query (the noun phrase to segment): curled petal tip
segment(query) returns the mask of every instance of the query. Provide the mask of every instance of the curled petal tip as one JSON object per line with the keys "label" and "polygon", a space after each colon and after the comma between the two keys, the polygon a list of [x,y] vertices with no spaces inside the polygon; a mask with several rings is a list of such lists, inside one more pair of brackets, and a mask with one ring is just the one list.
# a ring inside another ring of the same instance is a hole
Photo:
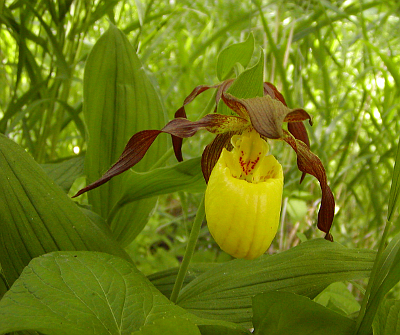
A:
{"label": "curled petal tip", "polygon": [[299,184],[303,184],[301,183],[303,182],[306,175],[306,174],[307,173],[303,172],[301,177],[300,180]]}

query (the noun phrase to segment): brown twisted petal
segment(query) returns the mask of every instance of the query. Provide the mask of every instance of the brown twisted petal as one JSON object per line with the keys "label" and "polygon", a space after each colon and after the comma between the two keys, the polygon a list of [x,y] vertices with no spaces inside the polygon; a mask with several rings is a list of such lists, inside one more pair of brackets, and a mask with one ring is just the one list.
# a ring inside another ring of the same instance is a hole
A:
{"label": "brown twisted petal", "polygon": [[117,162],[99,179],[79,191],[74,197],[76,197],[105,183],[115,176],[120,174],[137,164],[144,156],[147,151],[156,138],[161,133],[167,133],[174,136],[182,138],[187,138],[193,136],[198,130],[205,129],[212,133],[218,134],[230,131],[239,131],[249,126],[248,120],[233,116],[229,116],[218,114],[209,114],[198,121],[193,122],[184,118],[178,118],[171,121],[161,130],[145,130],[137,133],[131,137]]}
{"label": "brown twisted petal", "polygon": [[218,84],[209,86],[210,85],[200,85],[194,88],[193,90],[185,99],[182,107],[183,107],[194,100],[198,95],[207,90],[212,88],[216,88],[225,83],[223,82]]}
{"label": "brown twisted petal", "polygon": [[217,109],[219,101],[221,100],[222,96],[222,94],[228,90],[235,80],[236,79],[230,79],[226,80],[222,83],[221,84],[218,89],[216,95],[216,105],[215,110]]}
{"label": "brown twisted petal", "polygon": [[269,82],[264,82],[264,95],[268,95],[272,97],[274,99],[281,101],[286,107],[287,105],[283,96],[273,84]]}
{"label": "brown twisted petal", "polygon": [[333,195],[330,188],[327,183],[326,172],[319,158],[313,153],[310,150],[306,144],[300,140],[295,139],[288,131],[284,131],[284,140],[294,149],[297,154],[297,164],[300,171],[310,174],[317,178],[320,184],[322,193],[320,209],[318,215],[318,228],[322,231],[326,233],[325,239],[333,240],[332,236],[329,232],[333,221],[334,215],[335,203]]}
{"label": "brown twisted petal", "polygon": [[222,134],[218,134],[211,143],[206,146],[203,152],[201,161],[202,171],[205,180],[207,184],[212,171],[220,156],[223,148],[226,148],[229,152],[232,148],[230,141],[231,137],[235,134],[238,134],[238,132],[227,132]]}
{"label": "brown twisted petal", "polygon": [[312,126],[312,121],[311,117],[305,110],[301,109],[294,109],[286,115],[284,119],[284,122],[294,123],[298,123],[308,119],[310,125]]}
{"label": "brown twisted petal", "polygon": [[[233,83],[234,79],[228,79],[218,84],[210,86],[205,85],[201,85],[194,88],[192,92],[186,97],[182,106],[176,112],[174,118],[187,118],[185,110],[185,106],[194,100],[198,95],[207,90],[214,88],[218,88],[216,96],[216,106],[214,112],[216,112],[218,103],[221,97],[222,92],[226,91]],[[175,155],[178,161],[183,161],[182,152],[181,148],[182,148],[183,139],[177,136],[171,135]]]}
{"label": "brown twisted petal", "polygon": [[282,127],[286,119],[297,122],[311,118],[308,113],[301,109],[290,109],[280,101],[272,98],[268,95],[262,97],[258,97],[246,99],[239,99],[228,93],[224,93],[222,97],[226,105],[240,115],[239,112],[248,114],[250,118],[253,127],[259,134],[271,139],[279,139],[283,137],[283,132]]}
{"label": "brown twisted petal", "polygon": [[[297,139],[301,140],[310,148],[310,144],[307,132],[305,127],[303,123],[301,122],[289,122],[291,121],[287,119],[284,121],[288,121],[288,129],[291,134]],[[287,105],[283,96],[277,89],[274,85],[268,82],[264,82],[264,95],[268,94],[269,95],[273,98],[280,100],[286,107]],[[303,172],[301,177],[300,180],[300,184],[304,180],[306,173]]]}
{"label": "brown twisted petal", "polygon": [[[303,142],[310,148],[310,144],[306,128],[302,122],[289,122],[288,125],[288,129],[291,134],[297,139],[302,141]],[[300,184],[302,183],[307,173],[303,172],[301,177],[300,180]]]}
{"label": "brown twisted petal", "polygon": [[[182,147],[183,139],[179,137],[172,135],[171,135],[174,152],[176,158],[178,162],[182,162],[183,160],[182,151]],[[184,106],[183,106],[175,112],[174,118],[183,118],[187,119],[187,117]]]}

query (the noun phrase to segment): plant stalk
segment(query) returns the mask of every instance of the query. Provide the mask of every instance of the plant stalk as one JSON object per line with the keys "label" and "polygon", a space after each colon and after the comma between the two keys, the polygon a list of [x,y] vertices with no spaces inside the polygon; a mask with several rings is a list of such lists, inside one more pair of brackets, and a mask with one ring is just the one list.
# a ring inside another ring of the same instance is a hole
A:
{"label": "plant stalk", "polygon": [[171,295],[170,300],[174,303],[176,303],[179,293],[183,285],[184,280],[186,276],[189,265],[192,258],[197,241],[203,220],[205,216],[204,197],[203,196],[198,208],[194,222],[192,227],[184,257],[178,272],[174,286]]}

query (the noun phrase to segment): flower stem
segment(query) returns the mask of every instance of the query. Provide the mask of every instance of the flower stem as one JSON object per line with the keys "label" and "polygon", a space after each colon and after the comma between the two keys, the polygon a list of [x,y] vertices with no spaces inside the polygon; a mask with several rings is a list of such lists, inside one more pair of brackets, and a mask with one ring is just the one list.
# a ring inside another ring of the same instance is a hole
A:
{"label": "flower stem", "polygon": [[171,295],[170,300],[174,303],[176,303],[179,293],[183,285],[184,280],[186,276],[187,270],[194,252],[200,230],[203,220],[205,216],[204,197],[203,196],[198,208],[194,222],[192,227],[184,257],[180,267],[178,273]]}
{"label": "flower stem", "polygon": [[197,121],[204,117],[204,116],[213,112],[215,103],[215,99],[217,91],[216,89],[213,95],[209,101],[207,105],[202,112],[198,118]]}
{"label": "flower stem", "polygon": [[379,261],[382,254],[385,248],[387,238],[391,225],[391,221],[387,221],[385,227],[379,246],[377,254],[375,259],[366,290],[364,297],[362,301],[361,308],[359,314],[357,318],[356,334],[358,334],[367,309],[368,303],[370,299],[371,291],[375,281],[378,270]]}

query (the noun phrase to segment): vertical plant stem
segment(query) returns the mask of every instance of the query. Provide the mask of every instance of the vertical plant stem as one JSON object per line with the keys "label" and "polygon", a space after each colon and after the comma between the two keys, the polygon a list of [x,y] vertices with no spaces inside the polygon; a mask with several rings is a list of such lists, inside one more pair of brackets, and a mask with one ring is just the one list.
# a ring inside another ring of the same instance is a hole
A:
{"label": "vertical plant stem", "polygon": [[195,220],[192,227],[188,243],[183,260],[179,269],[178,273],[171,295],[170,300],[174,303],[176,303],[178,296],[183,284],[183,282],[186,276],[187,270],[194,252],[195,246],[196,245],[202,222],[204,218],[205,214],[204,200],[204,196],[203,196],[197,211]]}
{"label": "vertical plant stem", "polygon": [[391,225],[391,221],[387,221],[385,227],[379,246],[377,254],[374,263],[368,283],[367,287],[358,317],[357,318],[356,335],[359,334],[360,327],[364,318],[370,297],[371,291],[374,284],[378,269],[379,260],[385,248],[388,233],[390,229]]}

